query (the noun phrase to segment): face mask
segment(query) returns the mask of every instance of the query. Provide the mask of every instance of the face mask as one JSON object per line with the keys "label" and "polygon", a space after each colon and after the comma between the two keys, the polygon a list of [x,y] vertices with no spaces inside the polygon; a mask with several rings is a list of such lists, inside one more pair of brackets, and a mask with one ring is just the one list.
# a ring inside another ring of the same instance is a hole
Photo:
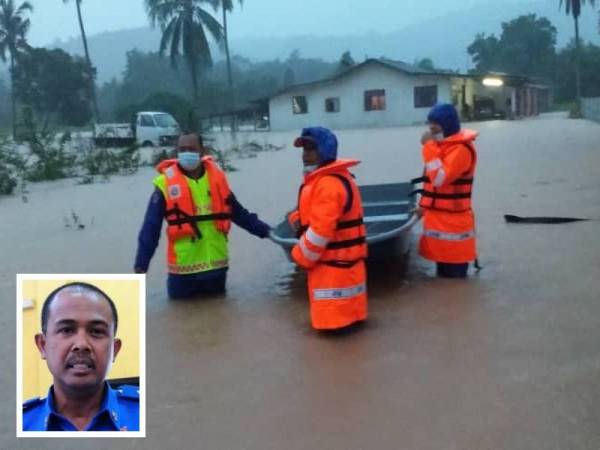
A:
{"label": "face mask", "polygon": [[200,157],[199,153],[191,152],[182,152],[178,154],[178,162],[184,170],[190,170],[190,171],[195,169],[199,166],[200,162]]}
{"label": "face mask", "polygon": [[303,167],[303,171],[304,175],[306,175],[312,172],[318,168],[319,166],[315,164],[316,165],[304,165]]}
{"label": "face mask", "polygon": [[443,132],[439,132],[432,135],[433,139],[436,141],[440,141],[444,139],[444,135]]}

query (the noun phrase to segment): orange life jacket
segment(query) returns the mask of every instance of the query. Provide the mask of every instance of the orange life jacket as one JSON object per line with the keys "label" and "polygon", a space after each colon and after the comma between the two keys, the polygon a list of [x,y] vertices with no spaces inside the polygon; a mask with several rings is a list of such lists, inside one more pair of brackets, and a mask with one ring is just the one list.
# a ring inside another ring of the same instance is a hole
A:
{"label": "orange life jacket", "polygon": [[299,243],[292,249],[292,259],[307,271],[311,323],[315,329],[334,329],[344,327],[367,318],[368,313],[365,259],[367,255],[366,230],[363,221],[363,210],[359,189],[347,169],[360,162],[352,160],[338,160],[307,175],[299,193],[299,209],[290,215],[299,219],[300,227]]}
{"label": "orange life jacket", "polygon": [[196,223],[202,221],[215,221],[216,229],[227,235],[231,226],[231,207],[228,202],[231,192],[225,174],[218,166],[210,156],[204,156],[201,161],[208,176],[210,193],[212,214],[198,215],[185,175],[180,169],[176,159],[165,160],[158,164],[155,169],[166,176],[167,188],[165,218],[168,224],[167,233],[169,238],[175,240],[184,237],[202,237]]}
{"label": "orange life jacket", "polygon": [[[350,266],[367,256],[366,231],[363,221],[363,210],[359,190],[347,168],[358,165],[359,161],[349,160],[338,160],[307,175],[299,193],[298,209],[300,226],[299,233],[299,262],[301,266],[309,267],[318,262],[338,267]],[[332,211],[315,211],[314,192],[323,183],[339,183],[344,186],[346,194],[340,201],[339,206],[343,214],[334,220],[333,228],[330,223]]]}
{"label": "orange life jacket", "polygon": [[[422,177],[410,180],[414,183],[424,182],[423,188],[412,192],[421,194],[420,206],[424,208],[453,212],[469,211],[473,206],[471,201],[475,170],[477,161],[477,155],[472,142],[477,135],[475,131],[465,130],[436,143],[439,149],[439,154],[425,162],[426,166]],[[455,152],[460,152],[464,148],[468,149],[470,161],[468,169],[461,173],[459,177],[448,183],[443,178],[452,170],[448,166],[448,157]],[[427,175],[435,172],[434,176]]]}

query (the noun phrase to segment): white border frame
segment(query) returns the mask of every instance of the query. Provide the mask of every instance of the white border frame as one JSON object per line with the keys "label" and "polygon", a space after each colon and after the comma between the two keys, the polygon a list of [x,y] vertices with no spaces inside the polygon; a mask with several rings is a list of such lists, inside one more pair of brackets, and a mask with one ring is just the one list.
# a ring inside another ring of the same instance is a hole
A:
{"label": "white border frame", "polygon": [[[145,274],[16,274],[16,329],[17,334],[16,345],[17,359],[16,376],[16,432],[17,438],[29,437],[40,438],[52,437],[87,438],[97,437],[106,438],[142,438],[146,437],[146,315],[146,282]],[[23,318],[22,307],[23,298],[22,287],[22,282],[26,280],[66,280],[68,279],[79,280],[84,282],[129,280],[139,282],[139,296],[138,300],[139,312],[139,334],[140,352],[139,356],[140,372],[139,376],[140,384],[140,431],[91,431],[87,432],[23,431],[22,416],[22,381],[23,361],[22,322]]]}

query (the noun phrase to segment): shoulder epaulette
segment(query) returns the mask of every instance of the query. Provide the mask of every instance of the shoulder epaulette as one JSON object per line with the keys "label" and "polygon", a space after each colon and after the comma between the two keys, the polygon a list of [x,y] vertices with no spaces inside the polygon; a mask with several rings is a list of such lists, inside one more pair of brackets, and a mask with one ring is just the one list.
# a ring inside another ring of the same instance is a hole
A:
{"label": "shoulder epaulette", "polygon": [[26,411],[35,407],[45,402],[44,398],[37,397],[28,400],[23,403],[23,411]]}
{"label": "shoulder epaulette", "polygon": [[121,385],[116,389],[117,397],[132,400],[139,401],[139,387],[132,385]]}

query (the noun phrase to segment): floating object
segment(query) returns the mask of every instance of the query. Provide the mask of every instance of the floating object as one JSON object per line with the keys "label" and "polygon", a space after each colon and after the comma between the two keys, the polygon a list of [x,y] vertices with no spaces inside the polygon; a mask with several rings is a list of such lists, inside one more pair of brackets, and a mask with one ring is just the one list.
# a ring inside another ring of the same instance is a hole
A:
{"label": "floating object", "polygon": [[504,215],[505,221],[508,223],[514,223],[537,224],[559,224],[576,222],[581,221],[587,221],[592,220],[587,218],[561,217],[551,217],[547,216],[533,217],[523,217],[512,215]]}
{"label": "floating object", "polygon": [[[391,258],[399,258],[408,254],[410,242],[410,231],[420,218],[412,212],[416,205],[414,196],[408,197],[414,187],[410,182],[400,183],[359,186],[363,205],[364,217],[367,233],[367,241],[369,252],[369,260],[383,260]],[[270,236],[271,240],[282,247],[289,259],[292,247],[299,241],[285,217],[273,230]]]}

